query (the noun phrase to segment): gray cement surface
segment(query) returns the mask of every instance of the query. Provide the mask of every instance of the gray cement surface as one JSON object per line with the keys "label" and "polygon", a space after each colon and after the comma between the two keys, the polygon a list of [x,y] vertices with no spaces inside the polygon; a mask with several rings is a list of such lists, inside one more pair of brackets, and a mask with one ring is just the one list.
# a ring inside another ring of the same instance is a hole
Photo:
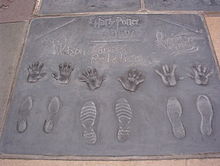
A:
{"label": "gray cement surface", "polygon": [[[7,121],[1,141],[1,152],[7,154],[56,155],[89,156],[136,156],[159,155],[184,155],[220,152],[220,136],[219,123],[220,93],[219,74],[210,45],[205,27],[201,17],[194,15],[111,15],[105,16],[49,18],[39,18],[32,21],[22,62],[11,102]],[[89,67],[98,69],[86,69]]]}
{"label": "gray cement surface", "polygon": [[[26,32],[27,24],[26,22],[16,22],[18,23],[14,23],[0,24],[0,48],[1,52],[0,61],[0,78],[1,82],[0,87],[0,126],[3,126],[2,125],[3,119],[7,104],[12,84],[14,78],[19,57],[20,57],[25,36]],[[1,131],[1,127],[0,128]]]}
{"label": "gray cement surface", "polygon": [[155,10],[164,11],[168,10],[173,11],[191,11],[189,10],[196,11],[220,11],[220,0],[145,0],[146,8],[153,11]]}
{"label": "gray cement surface", "polygon": [[69,13],[92,12],[97,12],[116,11],[136,11],[140,8],[140,4],[141,5],[139,0],[110,0],[112,1],[106,0],[59,0],[43,0],[42,3],[41,9],[40,10],[40,14],[54,14]]}

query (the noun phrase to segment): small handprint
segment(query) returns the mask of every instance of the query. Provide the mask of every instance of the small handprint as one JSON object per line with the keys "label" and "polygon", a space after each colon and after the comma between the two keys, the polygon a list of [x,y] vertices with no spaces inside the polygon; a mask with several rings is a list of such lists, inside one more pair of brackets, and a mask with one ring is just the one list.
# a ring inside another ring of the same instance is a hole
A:
{"label": "small handprint", "polygon": [[47,74],[45,73],[43,73],[42,70],[44,66],[44,64],[39,62],[40,61],[38,61],[34,63],[28,67],[28,70],[29,74],[28,72],[27,82],[31,83],[35,83],[39,81],[41,79]]}
{"label": "small handprint", "polygon": [[81,82],[85,82],[88,86],[90,90],[94,90],[101,87],[102,81],[103,83],[105,76],[103,75],[101,76],[100,77],[96,68],[89,68],[83,72],[82,73],[82,74],[79,79],[80,79]]}
{"label": "small handprint", "polygon": [[136,69],[130,69],[127,74],[128,75],[119,77],[119,80],[122,85],[124,89],[132,92],[135,92],[140,84],[144,82],[145,79],[141,72]]}
{"label": "small handprint", "polygon": [[213,73],[213,71],[209,71],[207,67],[205,67],[200,64],[201,65],[194,65],[192,68],[192,69],[194,73],[194,76],[193,74],[189,74],[189,77],[193,79],[194,79],[195,83],[199,85],[208,85],[209,79],[209,78]]}
{"label": "small handprint", "polygon": [[58,81],[59,83],[64,84],[68,84],[71,78],[70,79],[71,75],[71,74],[74,69],[75,68],[71,65],[73,64],[69,64],[65,62],[65,63],[59,65],[59,74],[57,73],[52,73],[52,77]]}
{"label": "small handprint", "polygon": [[175,73],[177,66],[174,64],[171,68],[167,65],[163,65],[162,67],[162,71],[160,71],[156,69],[155,72],[161,77],[162,81],[165,85],[169,87],[173,87],[176,86],[177,82],[177,79]]}

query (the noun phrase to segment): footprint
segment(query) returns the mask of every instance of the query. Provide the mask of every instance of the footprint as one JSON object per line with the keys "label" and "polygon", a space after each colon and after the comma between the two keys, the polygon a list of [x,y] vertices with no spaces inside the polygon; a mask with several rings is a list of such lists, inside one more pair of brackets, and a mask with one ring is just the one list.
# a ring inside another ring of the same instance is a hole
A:
{"label": "footprint", "polygon": [[94,102],[90,101],[88,103],[87,101],[81,109],[80,118],[81,124],[83,128],[83,132],[82,136],[83,136],[87,143],[88,144],[95,144],[97,140],[96,131],[95,133],[94,126],[96,120],[97,112],[97,110]]}
{"label": "footprint", "polygon": [[172,126],[172,129],[174,136],[178,138],[179,139],[183,138],[184,136],[185,138],[185,129],[181,120],[182,111],[182,107],[180,103],[177,98],[173,97],[171,97],[168,99],[167,108],[167,114],[170,122]]}
{"label": "footprint", "polygon": [[119,126],[117,134],[117,138],[119,142],[126,142],[130,135],[130,128],[129,128],[131,121],[133,117],[133,113],[131,108],[127,100],[123,98],[122,98],[118,100],[117,101],[115,107],[115,112],[116,116],[118,119]]}
{"label": "footprint", "polygon": [[58,117],[58,113],[61,107],[61,103],[59,98],[57,97],[53,97],[49,103],[48,106],[48,117],[46,121],[45,119],[43,130],[46,133],[51,133],[53,131],[55,124],[56,121]]}
{"label": "footprint", "polygon": [[203,95],[199,95],[201,96],[198,96],[197,101],[197,109],[199,112],[201,116],[201,122],[200,129],[202,134],[205,135],[210,136],[212,133],[212,124],[213,114],[214,114],[212,105],[210,100],[207,96]]}
{"label": "footprint", "polygon": [[17,122],[17,132],[19,133],[23,133],[27,130],[28,124],[28,117],[33,106],[33,101],[31,97],[30,96],[26,98],[25,98],[20,106],[18,113],[19,114],[19,118]]}

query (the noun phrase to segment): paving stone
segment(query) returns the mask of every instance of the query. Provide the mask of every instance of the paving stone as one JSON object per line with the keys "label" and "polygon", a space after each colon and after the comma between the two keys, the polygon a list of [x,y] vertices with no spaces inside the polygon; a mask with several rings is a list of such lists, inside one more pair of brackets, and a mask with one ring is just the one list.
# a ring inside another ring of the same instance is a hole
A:
{"label": "paving stone", "polygon": [[187,162],[187,166],[208,166],[206,165],[211,166],[219,166],[220,164],[220,160],[218,159],[205,159],[203,160],[188,160]]}
{"label": "paving stone", "polygon": [[146,8],[150,10],[156,10],[163,11],[167,10],[174,11],[188,11],[192,10],[199,11],[220,11],[220,0],[145,0]]}
{"label": "paving stone", "polygon": [[0,82],[1,80],[0,89],[0,132],[2,128],[2,127],[4,112],[6,108],[10,90],[15,73],[17,63],[20,56],[26,30],[26,25],[28,25],[24,22],[20,22],[18,23],[14,23],[0,24],[0,48],[1,52],[0,57]]}
{"label": "paving stone", "polygon": [[144,166],[148,165],[159,166],[186,166],[184,160],[172,161],[163,161],[165,160],[157,161],[56,161],[49,161],[43,160],[45,161],[39,160],[29,160],[31,161],[25,160],[0,160],[0,164],[4,165],[5,166],[15,166],[13,165],[20,166],[36,166],[40,165],[45,166],[63,166],[63,165],[67,166],[71,166],[75,165],[80,166],[104,166],[102,165],[109,166]]}
{"label": "paving stone", "polygon": [[[218,111],[220,95],[217,90],[220,90],[217,65],[214,60],[208,39],[208,36],[201,17],[194,15],[111,15],[107,16],[70,17],[56,18],[45,18],[35,19],[32,23],[22,63],[10,107],[8,119],[1,143],[1,151],[6,154],[59,155],[104,157],[113,156],[188,155],[219,152],[220,141],[218,139],[220,135],[218,128],[220,115]],[[87,67],[95,67],[98,71],[91,69]],[[192,79],[188,77],[190,72]],[[139,70],[129,70],[134,68]]]}
{"label": "paving stone", "polygon": [[66,13],[85,12],[97,12],[116,11],[135,11],[139,9],[140,7],[140,1],[138,0],[88,0],[43,0],[42,2],[42,6],[40,10],[40,14],[55,14]]}
{"label": "paving stone", "polygon": [[20,21],[29,20],[32,16],[33,11],[35,3],[36,0],[1,0],[0,3],[0,22],[11,22]]}
{"label": "paving stone", "polygon": [[220,63],[220,46],[219,48],[220,44],[220,30],[219,32],[220,26],[220,17],[206,17],[206,22],[207,20],[208,27],[211,37],[214,47],[217,57],[217,58]]}

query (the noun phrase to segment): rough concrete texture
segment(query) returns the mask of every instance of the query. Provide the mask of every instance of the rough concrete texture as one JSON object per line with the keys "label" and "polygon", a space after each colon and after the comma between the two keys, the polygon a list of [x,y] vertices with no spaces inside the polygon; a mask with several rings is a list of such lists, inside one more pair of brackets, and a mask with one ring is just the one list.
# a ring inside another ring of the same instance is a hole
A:
{"label": "rough concrete texture", "polygon": [[[3,138],[3,147],[2,152],[12,154],[70,155],[93,156],[126,156],[171,155],[207,153],[219,152],[219,138],[218,123],[219,115],[216,110],[214,116],[217,120],[213,122],[213,134],[208,130],[202,128],[201,133],[199,127],[201,119],[199,113],[195,108],[197,96],[204,94],[209,96],[213,104],[214,111],[219,108],[218,101],[220,97],[218,92],[219,86],[219,81],[217,77],[217,70],[213,60],[207,36],[201,18],[194,15],[113,15],[108,16],[76,17],[38,19],[33,21],[31,27],[17,83],[11,103],[7,126]],[[200,63],[214,71],[213,77],[210,77],[209,84],[205,87],[196,85],[192,79],[185,79],[172,88],[164,86],[153,70],[164,64],[175,64],[177,68],[177,78],[185,76],[194,64]],[[88,146],[81,138],[81,123],[78,115],[85,102],[91,100],[96,103],[99,116],[96,130],[98,139],[97,144]],[[123,143],[119,143],[115,138],[117,126],[117,120],[114,116],[112,107],[118,98],[126,98],[133,109],[132,123],[130,125],[131,135],[129,139]],[[132,67],[137,67],[147,79],[134,93],[126,93],[116,78]],[[99,72],[105,74],[106,78],[101,87],[94,91],[90,91],[85,85],[80,83],[77,77],[81,70],[85,70],[89,66],[96,67]],[[54,96],[58,96],[63,106],[58,116],[53,132],[46,134],[42,131],[42,126],[47,116],[48,99]],[[69,84],[63,85],[51,77],[51,73],[57,70],[59,63],[68,62],[74,64],[74,69]],[[170,100],[169,105],[177,105],[174,110],[168,107],[169,114],[168,116],[173,126],[178,128],[172,132],[166,113],[167,100],[172,96],[178,98],[183,108],[183,115],[181,119],[186,130],[179,133],[179,125],[175,120],[175,112],[181,114],[180,107],[176,100]],[[27,72],[27,67],[36,61],[46,64],[41,72],[48,74],[40,80],[29,79],[32,74]],[[26,120],[28,124],[27,133],[23,127],[16,132],[16,125],[19,120],[19,109],[30,112],[30,114],[22,114],[22,118]],[[75,50],[75,45],[83,50],[84,54],[76,54],[72,51],[59,52],[60,43],[70,45],[71,50]],[[101,24],[103,20],[119,21],[111,26],[111,31],[114,27],[118,35],[108,35],[109,27]],[[33,110],[22,107],[21,103],[29,95],[33,100]],[[108,52],[109,61],[99,57],[106,57],[106,53],[98,51],[111,49],[116,51]],[[132,27],[125,24],[121,24],[121,20],[133,20]],[[126,59],[119,59],[120,65],[114,61],[118,54],[122,54]],[[124,32],[125,28],[134,31],[133,35],[126,36]],[[167,37],[169,48],[154,44],[165,42]],[[181,42],[177,49],[172,46],[175,41]],[[133,59],[134,55],[141,60]],[[117,48],[124,48],[123,52]],[[211,137],[200,136],[203,134]],[[160,38],[159,34],[165,36]],[[161,120],[160,125],[157,120]],[[73,96],[81,96],[76,98]]]}
{"label": "rough concrete texture", "polygon": [[[43,160],[0,160],[0,165],[3,166],[39,166],[37,165],[46,166],[64,166],[62,165],[69,166],[106,166],[137,166],[135,165],[144,166],[199,166],[220,166],[220,159],[205,159],[203,160],[177,160],[179,161],[174,160],[162,161],[164,160],[158,161],[56,161],[52,160],[48,161]],[[0,102],[0,106],[4,108],[6,104],[7,98],[10,90],[5,90],[4,87],[9,87],[9,83],[11,86],[13,76],[11,72],[15,70],[15,68],[12,63],[8,64],[8,67],[2,67],[3,62],[2,59],[3,55],[1,52],[0,57],[0,78],[1,82],[0,89]],[[206,17],[206,18],[214,46],[217,56],[218,60],[220,60],[220,46],[219,48],[220,42],[220,17]],[[12,17],[13,13],[9,14],[0,12],[1,23],[4,16],[4,22],[15,21],[17,20],[15,18],[7,19],[6,20],[7,16]],[[17,61],[17,57],[19,54],[16,55],[15,55],[9,59],[11,63],[12,62]],[[6,41],[5,40],[0,40],[0,50],[4,50],[2,48],[6,46],[1,44]],[[2,27],[8,27],[8,24],[0,27],[0,39],[2,39]],[[10,75],[11,79],[2,79],[2,76],[6,74],[4,73],[8,73],[5,75]],[[20,2],[26,2],[30,0],[16,0]],[[15,31],[18,29],[11,28]],[[13,53],[14,51],[8,51]],[[13,70],[7,70],[11,68]],[[5,30],[8,28],[4,28]],[[3,110],[5,109],[0,109]]]}
{"label": "rough concrete texture", "polygon": [[41,7],[40,14],[55,14],[66,13],[70,13],[91,12],[97,12],[116,11],[136,11],[141,7],[140,0],[93,0],[48,0],[44,0],[43,2],[42,0],[42,5]]}
{"label": "rough concrete texture", "polygon": [[19,23],[14,23],[0,24],[0,51],[1,49],[0,58],[0,87],[0,126],[2,126],[3,119],[5,110],[7,105],[9,94],[15,73],[15,72],[19,57],[20,57],[26,31],[27,24],[24,22],[17,22]]}

